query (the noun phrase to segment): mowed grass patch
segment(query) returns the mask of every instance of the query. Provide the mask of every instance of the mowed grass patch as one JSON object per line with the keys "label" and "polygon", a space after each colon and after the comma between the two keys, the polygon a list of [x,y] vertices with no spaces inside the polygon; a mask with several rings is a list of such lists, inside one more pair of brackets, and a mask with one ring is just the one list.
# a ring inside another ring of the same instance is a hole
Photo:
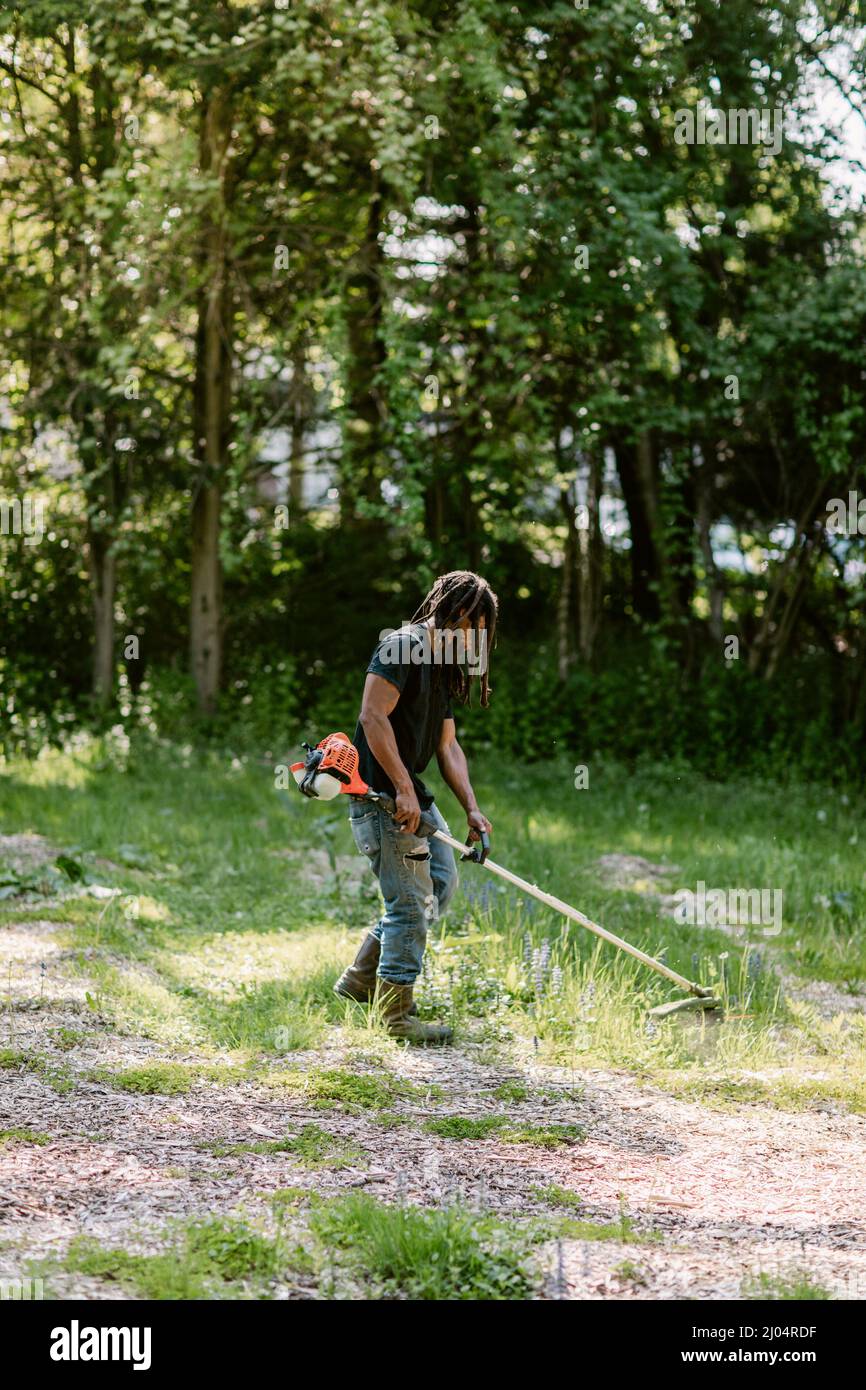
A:
{"label": "mowed grass patch", "polygon": [[505,1116],[495,1115],[472,1117],[454,1115],[428,1120],[424,1126],[425,1130],[442,1138],[460,1141],[475,1141],[495,1137],[504,1143],[517,1144],[531,1144],[539,1147],[552,1148],[585,1139],[585,1131],[581,1126],[569,1124],[557,1124],[537,1125],[521,1122],[515,1122]]}
{"label": "mowed grass patch", "polygon": [[655,1082],[676,1096],[697,1101],[716,1109],[734,1111],[748,1104],[766,1106],[794,1113],[825,1108],[829,1102],[850,1113],[866,1114],[866,1074],[851,1074],[842,1062],[818,1076],[803,1072],[781,1071],[758,1076],[737,1074],[720,1075],[707,1073],[685,1075],[668,1074],[655,1078]]}
{"label": "mowed grass patch", "polygon": [[203,1035],[218,1046],[276,1054],[313,1048],[323,1040],[328,1024],[340,1021],[345,1016],[345,1003],[335,997],[331,986],[356,949],[356,942],[346,933],[312,927],[303,933],[275,924],[272,933],[237,931],[199,935],[182,950],[162,953],[157,964],[194,1016]]}
{"label": "mowed grass patch", "polygon": [[66,1094],[74,1089],[75,1082],[70,1069],[39,1054],[15,1048],[1,1048],[0,1053],[0,1070],[26,1072],[36,1076],[60,1095]]}
{"label": "mowed grass patch", "polygon": [[170,1245],[157,1253],[138,1253],[107,1246],[90,1237],[74,1239],[61,1266],[66,1271],[98,1279],[109,1286],[118,1285],[144,1299],[167,1300],[192,1300],[246,1297],[263,1293],[268,1284],[292,1270],[310,1266],[298,1248],[292,1249],[280,1232],[273,1237],[240,1220],[214,1218],[177,1225],[168,1232]]}
{"label": "mowed grass patch", "polygon": [[205,1146],[216,1156],[232,1156],[244,1154],[266,1155],[270,1156],[283,1154],[297,1162],[299,1166],[312,1170],[321,1169],[338,1169],[362,1166],[368,1160],[365,1151],[358,1146],[315,1125],[307,1124],[296,1135],[274,1140],[260,1140],[229,1145],[211,1144]]}
{"label": "mowed grass patch", "polygon": [[178,1095],[188,1093],[202,1074],[200,1067],[174,1062],[156,1062],[151,1064],[114,1071],[104,1068],[94,1070],[91,1074],[93,1079],[101,1082],[120,1092],[145,1095]]}
{"label": "mowed grass patch", "polygon": [[[648,1079],[674,1074],[700,1098],[708,1072],[748,1081],[750,1074],[800,1073],[809,1094],[859,1109],[863,1095],[841,1077],[866,1075],[866,1037],[851,1026],[840,1043],[828,1032],[823,1040],[781,990],[776,964],[854,991],[866,976],[866,916],[857,839],[863,840],[864,797],[850,792],[845,803],[824,787],[756,779],[713,783],[674,763],[626,768],[595,759],[591,792],[575,793],[567,760],[546,760],[544,766],[504,764],[493,751],[473,758],[473,778],[482,804],[495,822],[494,857],[721,995],[726,1007],[722,1022],[649,1020],[647,1009],[676,993],[650,971],[472,865],[463,866],[455,904],[434,932],[418,996],[422,1014],[453,1019],[461,1038],[483,1045],[485,1058],[513,1061],[531,1043],[538,1059],[583,1071],[614,1066]],[[273,790],[272,765],[205,747],[159,745],[134,738],[123,756],[98,740],[80,742],[74,754],[48,751],[35,763],[11,763],[4,778],[4,830],[33,829],[84,862],[109,861],[99,876],[122,896],[108,906],[84,898],[63,900],[57,912],[87,934],[78,961],[97,1013],[114,1026],[178,1049],[236,1049],[264,1059],[319,1047],[339,1029],[349,1046],[379,1046],[366,1012],[331,997],[332,980],[354,953],[361,930],[375,916],[375,902],[349,893],[344,874],[306,876],[297,870],[306,855],[353,854],[344,806],[315,805]],[[779,936],[749,940],[675,922],[646,889],[607,881],[596,861],[610,854],[638,855],[667,868],[664,887],[781,888],[785,895]],[[124,919],[120,904],[133,893],[156,909],[137,922]],[[800,1105],[803,1086],[768,1093],[766,1104]],[[432,775],[443,809],[453,815],[452,799]]]}
{"label": "mowed grass patch", "polygon": [[401,1101],[418,1103],[440,1098],[443,1092],[439,1086],[422,1087],[404,1078],[385,1072],[375,1074],[354,1072],[337,1068],[314,1068],[306,1072],[271,1070],[263,1072],[259,1078],[262,1084],[272,1088],[289,1090],[303,1097],[306,1102],[325,1108],[338,1105],[350,1111],[374,1109],[381,1110]]}
{"label": "mowed grass patch", "polygon": [[22,1144],[27,1145],[44,1146],[51,1143],[51,1136],[26,1128],[20,1127],[0,1130],[0,1149],[12,1145]]}

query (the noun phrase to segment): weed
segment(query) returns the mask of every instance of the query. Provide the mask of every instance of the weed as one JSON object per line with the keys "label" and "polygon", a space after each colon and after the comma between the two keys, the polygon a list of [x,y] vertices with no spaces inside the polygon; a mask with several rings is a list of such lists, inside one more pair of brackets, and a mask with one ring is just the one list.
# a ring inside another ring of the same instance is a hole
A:
{"label": "weed", "polygon": [[815,1281],[807,1271],[793,1270],[787,1275],[772,1275],[762,1272],[744,1280],[741,1290],[743,1297],[752,1300],[791,1301],[819,1301],[832,1300],[833,1294],[823,1286]]}
{"label": "weed", "polygon": [[563,1124],[537,1125],[511,1122],[506,1116],[489,1115],[481,1117],[452,1116],[429,1120],[425,1124],[425,1130],[441,1137],[456,1140],[478,1140],[487,1138],[494,1134],[504,1143],[520,1144],[524,1143],[549,1148],[583,1139],[586,1133],[580,1126]]}
{"label": "weed", "polygon": [[171,1095],[184,1094],[190,1091],[198,1074],[195,1068],[177,1062],[160,1062],[137,1068],[130,1068],[120,1072],[101,1070],[94,1073],[94,1078],[108,1084],[117,1090],[137,1094],[152,1094]]}
{"label": "weed", "polygon": [[583,1199],[576,1193],[557,1185],[550,1185],[542,1188],[535,1187],[531,1189],[531,1195],[551,1206],[569,1209],[580,1207],[583,1203]]}
{"label": "weed", "polygon": [[0,1069],[14,1070],[18,1069],[26,1071],[37,1076],[59,1094],[66,1094],[74,1089],[74,1082],[67,1068],[56,1065],[38,1054],[32,1055],[21,1050],[7,1048],[0,1050]]}
{"label": "weed", "polygon": [[180,1238],[172,1248],[156,1254],[139,1254],[103,1246],[95,1239],[80,1236],[72,1242],[63,1265],[65,1269],[131,1288],[143,1298],[182,1300],[238,1296],[243,1293],[242,1283],[248,1281],[259,1285],[278,1276],[286,1267],[288,1254],[280,1240],[268,1238],[242,1221],[213,1219],[193,1221],[179,1228]]}
{"label": "weed", "polygon": [[310,1224],[324,1249],[340,1249],[353,1272],[370,1280],[386,1296],[400,1295],[415,1300],[478,1300],[525,1299],[530,1296],[532,1284],[528,1268],[526,1243],[512,1230],[492,1220],[475,1217],[459,1206],[430,1210],[409,1206],[389,1207],[364,1194],[351,1194],[314,1211]]}
{"label": "weed", "polygon": [[51,1143],[51,1136],[33,1131],[25,1128],[13,1128],[0,1131],[0,1148],[15,1143],[29,1144],[43,1146]]}
{"label": "weed", "polygon": [[613,1272],[621,1281],[635,1285],[646,1286],[648,1281],[645,1272],[633,1261],[626,1259],[614,1268]]}
{"label": "weed", "polygon": [[406,1080],[386,1074],[378,1075],[360,1074],[338,1069],[316,1069],[309,1072],[271,1072],[262,1077],[264,1084],[278,1088],[283,1087],[303,1093],[305,1099],[320,1105],[339,1104],[348,1109],[383,1109],[400,1100],[420,1100],[430,1095],[441,1095],[440,1087],[421,1088]]}
{"label": "weed", "polygon": [[528,1088],[523,1084],[515,1081],[506,1081],[497,1086],[492,1093],[494,1098],[505,1103],[518,1103],[527,1099],[529,1092]]}
{"label": "weed", "polygon": [[230,1145],[212,1144],[206,1145],[215,1156],[233,1156],[250,1153],[260,1155],[286,1154],[292,1157],[303,1167],[311,1169],[329,1168],[334,1169],[356,1166],[364,1161],[366,1156],[360,1148],[328,1133],[315,1125],[305,1125],[298,1135],[276,1140],[261,1140]]}

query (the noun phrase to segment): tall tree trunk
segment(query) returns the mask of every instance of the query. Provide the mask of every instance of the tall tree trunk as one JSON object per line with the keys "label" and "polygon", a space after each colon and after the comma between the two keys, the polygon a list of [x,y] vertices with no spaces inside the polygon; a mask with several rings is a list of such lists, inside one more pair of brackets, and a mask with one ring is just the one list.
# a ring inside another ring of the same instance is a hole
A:
{"label": "tall tree trunk", "polygon": [[382,334],[383,300],[382,277],[382,249],[378,240],[382,229],[382,194],[378,176],[374,174],[371,182],[364,233],[346,284],[346,323],[348,343],[347,396],[344,454],[341,472],[341,520],[344,525],[377,529],[375,519],[362,513],[364,504],[374,508],[381,504],[380,484],[385,472],[383,465],[385,407],[378,378],[385,361],[385,349]]}
{"label": "tall tree trunk", "polygon": [[306,378],[306,344],[303,336],[299,336],[295,344],[292,355],[292,396],[289,495],[290,518],[300,517],[304,509],[304,475],[305,457],[304,444],[308,413],[308,396]]}
{"label": "tall tree trunk", "polygon": [[691,458],[686,446],[677,441],[665,450],[667,467],[662,475],[658,447],[650,432],[644,430],[637,440],[637,470],[645,508],[651,527],[657,566],[661,618],[670,628],[688,664],[693,656],[693,633],[690,615],[695,580],[693,554],[694,508],[692,497]]}
{"label": "tall tree trunk", "polygon": [[[81,455],[88,512],[86,532],[86,559],[91,588],[91,609],[93,620],[92,692],[100,707],[109,706],[114,694],[114,611],[117,577],[117,565],[114,544],[120,511],[125,497],[125,481],[114,449],[117,431],[110,412],[104,414],[95,407],[85,380],[97,361],[98,346],[87,314],[82,312],[75,350],[80,375],[71,413],[79,428],[78,448]],[[93,263],[84,233],[84,170],[87,165],[98,182],[115,162],[115,91],[100,65],[95,62],[86,77],[93,100],[93,121],[86,149],[80,93],[84,75],[79,72],[75,28],[70,23],[62,46],[69,77],[69,96],[63,107],[70,181],[80,196],[78,223],[73,222],[68,231],[71,253],[78,265],[78,293],[81,304],[87,306],[93,295]]]}
{"label": "tall tree trunk", "polygon": [[217,180],[203,240],[205,282],[199,304],[193,415],[199,478],[192,505],[190,646],[191,664],[201,711],[208,716],[216,712],[222,663],[222,578],[219,548],[223,476],[230,437],[231,383],[232,300],[229,271],[228,196],[228,150],[231,134],[231,102],[226,91],[210,92],[203,102],[200,141],[200,166],[203,174]]}
{"label": "tall tree trunk", "polygon": [[89,521],[87,536],[88,566],[91,584],[94,641],[92,671],[92,693],[101,707],[107,706],[112,698],[114,686],[114,608],[116,589],[116,559],[111,536],[102,530],[96,530]]}
{"label": "tall tree trunk", "polygon": [[615,445],[617,467],[629,520],[632,601],[635,613],[643,621],[654,623],[659,619],[659,605],[656,587],[658,576],[658,561],[652,527],[638,468],[637,447],[621,438]]}
{"label": "tall tree trunk", "polygon": [[577,557],[577,530],[575,522],[575,501],[573,485],[560,490],[560,506],[565,520],[566,532],[557,609],[556,627],[557,633],[557,668],[559,681],[565,681],[573,664],[575,655],[574,640],[575,581]]}
{"label": "tall tree trunk", "polygon": [[581,659],[588,664],[592,664],[600,622],[602,592],[603,544],[600,520],[600,506],[602,487],[602,453],[597,447],[589,457],[586,500],[587,526],[578,530],[579,554],[579,640]]}
{"label": "tall tree trunk", "polygon": [[708,459],[712,456],[709,452],[704,457],[697,475],[697,518],[699,542],[704,563],[708,596],[709,614],[708,624],[710,633],[715,642],[721,643],[722,637],[724,591],[720,574],[716,565],[712,547],[711,532],[713,520],[713,498],[715,486],[715,477]]}
{"label": "tall tree trunk", "polygon": [[221,669],[222,580],[219,547],[221,507],[221,489],[218,483],[201,487],[194,501],[192,512],[191,595],[190,640],[192,670],[195,681],[199,707],[202,713],[211,717],[217,706]]}
{"label": "tall tree trunk", "polygon": [[866,644],[861,643],[860,648],[846,694],[844,719],[846,723],[862,728],[866,725]]}
{"label": "tall tree trunk", "polygon": [[[797,524],[795,537],[778,571],[763,612],[762,619],[749,653],[748,664],[749,671],[754,673],[759,671],[766,652],[771,647],[775,615],[789,578],[793,572],[797,577],[809,557],[810,529],[820,502],[826,490],[826,480],[821,476]],[[795,591],[800,581],[795,578]]]}
{"label": "tall tree trunk", "polygon": [[652,537],[656,538],[660,530],[660,515],[658,469],[658,464],[651,434],[647,429],[639,434],[636,445],[636,462],[637,480],[643,502],[643,506]]}
{"label": "tall tree trunk", "polygon": [[813,561],[820,549],[814,533],[805,540],[798,562],[796,580],[792,591],[787,600],[780,620],[772,634],[769,644],[769,652],[765,674],[765,679],[770,682],[774,677],[781,661],[789,645],[797,623],[810,576]]}
{"label": "tall tree trunk", "polygon": [[481,544],[477,500],[473,492],[473,485],[465,472],[461,481],[461,496],[466,566],[472,571],[477,571],[480,563],[480,550]]}
{"label": "tall tree trunk", "polygon": [[[479,511],[485,483],[469,479],[476,467],[486,478],[489,466],[486,460],[487,438],[485,410],[485,384],[491,370],[501,370],[491,363],[487,330],[474,321],[471,307],[460,326],[463,350],[462,369],[465,374],[454,428],[449,433],[446,449],[449,458],[445,526],[449,539],[447,554],[449,567],[479,568],[485,528]],[[466,297],[466,306],[472,305],[487,272],[483,231],[483,212],[474,186],[455,194],[455,198],[466,211],[463,223],[464,252],[461,284]]]}

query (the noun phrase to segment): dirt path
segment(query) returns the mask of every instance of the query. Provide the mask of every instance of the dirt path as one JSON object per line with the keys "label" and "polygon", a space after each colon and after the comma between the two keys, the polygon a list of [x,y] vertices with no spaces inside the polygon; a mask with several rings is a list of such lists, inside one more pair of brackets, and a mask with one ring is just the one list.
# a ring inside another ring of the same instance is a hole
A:
{"label": "dirt path", "polygon": [[[400,1053],[393,1074],[443,1090],[444,1101],[396,1101],[391,1108],[407,1122],[386,1130],[367,1112],[351,1115],[305,1103],[303,1096],[278,1096],[252,1084],[224,1086],[202,1081],[188,1095],[126,1095],[85,1077],[93,1066],[120,1068],[164,1059],[165,1053],[143,1042],[98,1032],[76,1054],[73,1071],[81,1076],[72,1092],[60,1095],[38,1075],[6,1070],[0,1103],[0,1129],[24,1126],[50,1137],[50,1144],[10,1144],[0,1158],[0,1226],[3,1241],[23,1242],[30,1258],[56,1253],[79,1232],[122,1245],[133,1229],[144,1230],[192,1213],[226,1213],[288,1184],[331,1195],[347,1187],[365,1187],[383,1199],[434,1203],[460,1196],[484,1210],[516,1217],[545,1210],[537,1191],[555,1184],[581,1196],[580,1217],[605,1222],[617,1220],[623,1198],[638,1231],[662,1233],[659,1243],[565,1241],[551,1257],[551,1292],[561,1297],[735,1298],[744,1278],[760,1271],[785,1277],[799,1269],[843,1298],[866,1294],[866,1226],[864,1222],[866,1119],[818,1113],[786,1114],[749,1104],[735,1113],[716,1113],[637,1085],[628,1076],[595,1072],[578,1079],[533,1066],[505,1069],[479,1063],[468,1051]],[[529,1099],[507,1107],[511,1116],[534,1124],[577,1123],[586,1130],[586,1142],[550,1150],[487,1139],[457,1142],[428,1134],[421,1126],[429,1114],[478,1117],[506,1110],[492,1095],[494,1088],[518,1077],[528,1086]],[[300,1170],[285,1154],[213,1156],[205,1146],[237,1144],[295,1133],[307,1123],[358,1146],[364,1158],[336,1172]],[[337,1039],[331,1048],[290,1058],[293,1068],[352,1067]],[[17,1036],[18,1045],[52,1057],[41,1012]],[[51,1026],[82,1027],[81,1015],[50,1012]],[[626,1259],[635,1267],[626,1278],[620,1271]]]}
{"label": "dirt path", "polygon": [[[336,1026],[326,1048],[280,1058],[281,1067],[313,1073],[327,1067],[406,1079],[416,1089],[388,1106],[399,1122],[386,1128],[373,1110],[320,1107],[302,1091],[278,1092],[252,1081],[197,1080],[186,1095],[126,1094],[95,1078],[93,1073],[171,1060],[213,1067],[214,1058],[168,1052],[152,1042],[114,1032],[85,1004],[86,980],[66,973],[54,923],[46,919],[0,930],[0,980],[6,997],[0,1048],[13,1048],[18,1060],[0,1071],[0,1131],[24,1128],[48,1139],[46,1143],[12,1142],[0,1149],[0,1276],[16,1274],[22,1250],[30,1260],[61,1253],[82,1232],[114,1245],[155,1235],[173,1217],[256,1208],[270,1192],[291,1185],[330,1195],[355,1186],[389,1201],[436,1203],[460,1196],[480,1209],[514,1219],[551,1212],[543,1191],[554,1185],[581,1197],[581,1207],[569,1214],[593,1222],[616,1222],[624,1205],[641,1241],[566,1240],[544,1248],[547,1296],[565,1298],[738,1298],[744,1281],[758,1274],[787,1277],[800,1270],[839,1297],[866,1298],[866,1117],[838,1113],[838,1106],[792,1114],[748,1103],[722,1112],[677,1099],[613,1071],[573,1074],[537,1064],[531,1052],[511,1066],[491,1064],[472,1044],[446,1051],[401,1049],[378,1058],[359,1058]],[[482,1118],[493,1113],[533,1125],[580,1125],[586,1139],[550,1149],[496,1139],[449,1140],[424,1130],[430,1115]],[[308,1170],[284,1153],[215,1154],[212,1148],[280,1138],[312,1123],[361,1151],[344,1168]],[[108,1296],[110,1291],[81,1276],[61,1275],[53,1295]],[[523,1085],[527,1098],[502,1102],[493,1092],[506,1081]],[[59,1093],[52,1084],[64,1070],[73,1086]]]}

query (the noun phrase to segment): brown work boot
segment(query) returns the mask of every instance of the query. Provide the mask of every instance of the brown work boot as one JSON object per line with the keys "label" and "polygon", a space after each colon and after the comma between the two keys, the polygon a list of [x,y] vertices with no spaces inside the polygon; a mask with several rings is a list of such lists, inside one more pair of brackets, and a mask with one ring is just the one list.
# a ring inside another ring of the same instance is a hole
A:
{"label": "brown work boot", "polygon": [[367,933],[353,963],[343,973],[333,987],[336,994],[360,1003],[368,1004],[373,1000],[377,977],[376,973],[380,955],[380,943],[372,933]]}
{"label": "brown work boot", "polygon": [[392,1037],[404,1039],[417,1044],[444,1044],[450,1042],[453,1036],[452,1030],[444,1024],[423,1022],[418,1019],[413,1001],[413,986],[393,983],[379,978],[375,998],[381,1008],[383,1020],[388,1032]]}
{"label": "brown work boot", "polygon": [[[377,977],[376,973],[380,956],[380,942],[372,933],[368,933],[363,941],[353,964],[345,970],[333,987],[335,994],[362,1004],[370,1004],[374,996]],[[417,1006],[413,1003],[410,1010],[411,1015],[417,1015]]]}

